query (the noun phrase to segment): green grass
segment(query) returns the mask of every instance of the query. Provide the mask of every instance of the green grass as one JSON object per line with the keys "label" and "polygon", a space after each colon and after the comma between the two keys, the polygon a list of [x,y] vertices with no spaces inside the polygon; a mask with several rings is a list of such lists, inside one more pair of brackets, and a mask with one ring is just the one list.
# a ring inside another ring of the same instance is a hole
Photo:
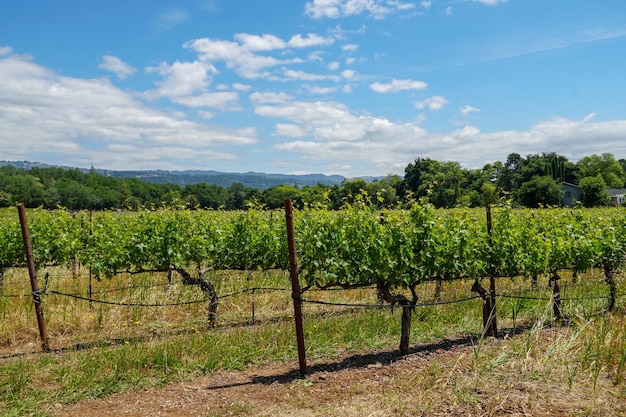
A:
{"label": "green grass", "polygon": [[[124,311],[117,307],[96,306],[92,311],[85,303],[64,300],[67,304],[54,308],[48,303],[48,322],[57,326],[67,320],[62,334],[55,330],[51,338],[67,343],[59,353],[29,353],[0,362],[0,413],[4,416],[46,416],[54,414],[54,405],[75,403],[87,398],[105,397],[114,393],[179,382],[219,370],[240,370],[248,365],[290,360],[297,371],[297,357],[294,324],[290,316],[292,310],[289,292],[258,293],[255,298],[257,321],[255,325],[240,325],[250,321],[250,293],[225,299],[220,307],[220,317],[225,326],[208,328],[205,322],[205,309],[192,307],[183,314],[178,310],[156,313],[148,319],[136,310]],[[554,340],[545,340],[545,325],[551,323],[551,305],[549,301],[500,298],[498,304],[498,320],[500,328],[512,329],[522,326],[527,330],[513,337],[509,350],[503,352],[485,348],[489,341],[476,340],[473,350],[476,375],[489,376],[494,370],[509,367],[531,379],[545,377],[546,373],[559,372],[562,380],[571,387],[583,376],[596,381],[602,375],[608,376],[616,385],[623,384],[626,361],[626,322],[621,311],[612,314],[592,315],[602,308],[603,300],[564,301],[564,310],[572,320],[567,332],[555,334]],[[305,341],[309,362],[378,350],[397,350],[400,336],[400,309],[355,309],[304,304]],[[481,300],[472,300],[462,303],[416,309],[412,319],[411,346],[472,335],[479,336],[482,328]],[[219,277],[220,293],[232,293],[242,286],[285,286],[285,275],[260,274],[244,281],[229,274]],[[375,299],[374,289],[313,293],[306,296],[330,301],[373,303]],[[605,285],[597,277],[566,286],[563,298],[606,293]],[[528,280],[498,280],[501,293],[534,295],[538,298],[549,296],[548,290],[530,290]],[[19,317],[12,330],[6,320],[3,325],[6,331],[19,332],[28,313],[28,320],[35,320],[26,302],[19,300],[25,311],[2,311],[6,318]],[[442,296],[446,298],[463,298],[469,295],[470,282],[460,281],[445,284]],[[420,300],[426,301],[432,297],[433,285],[421,286]],[[97,342],[75,351],[69,349],[77,339]],[[442,371],[434,361],[429,378],[436,380]],[[461,401],[472,401],[472,393],[460,390],[458,394]],[[142,299],[150,299],[151,294],[137,292]],[[36,336],[32,335],[25,339],[36,343]]]}

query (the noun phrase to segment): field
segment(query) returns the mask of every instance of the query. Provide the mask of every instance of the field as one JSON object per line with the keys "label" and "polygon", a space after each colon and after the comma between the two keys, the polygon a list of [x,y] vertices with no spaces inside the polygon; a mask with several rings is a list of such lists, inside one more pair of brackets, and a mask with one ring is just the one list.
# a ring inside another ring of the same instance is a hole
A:
{"label": "field", "polygon": [[[272,212],[212,213],[166,211],[88,214],[29,212],[48,340],[44,345],[39,336],[28,275],[20,249],[19,228],[9,220],[11,213],[0,212],[0,285],[0,412],[3,416],[160,415],[178,416],[265,415],[432,415],[626,415],[626,360],[625,279],[622,271],[626,242],[622,210],[514,212],[506,208],[495,210],[493,231],[485,226],[484,211],[435,211],[427,205],[416,205],[411,211],[378,211],[356,206],[337,213],[310,210],[296,215],[298,255],[304,269],[300,275],[308,372],[304,378],[299,375],[289,274],[287,270],[284,219]],[[473,291],[479,283],[489,289],[489,277],[494,275],[498,338],[484,336],[484,300]],[[402,329],[411,333],[407,354],[400,355],[398,347]],[[409,311],[410,327],[400,320]]]}
{"label": "field", "polygon": [[[397,352],[400,311],[304,303],[305,339],[309,369],[306,378],[299,378],[291,301],[288,289],[288,275],[282,271],[258,271],[244,274],[227,271],[212,276],[221,298],[217,326],[209,328],[206,321],[207,303],[162,307],[108,305],[49,293],[43,300],[53,353],[41,353],[31,297],[2,297],[2,375],[0,379],[2,416],[157,415],[180,416],[263,415],[493,415],[624,415],[626,409],[625,363],[626,359],[626,323],[621,296],[617,312],[605,314],[607,287],[599,270],[572,281],[568,275],[562,282],[563,311],[572,321],[567,325],[554,325],[547,279],[541,278],[537,289],[531,288],[529,279],[498,279],[498,319],[500,338],[482,338],[481,299],[417,308],[413,318],[411,352],[402,358]],[[92,282],[94,298],[137,304],[198,299],[199,289],[181,285],[177,276],[170,285],[166,274],[117,275],[112,281]],[[307,299],[345,304],[376,303],[375,288],[305,293]],[[88,279],[83,270],[77,274],[59,267],[49,271],[49,288],[73,294],[86,294]],[[28,293],[27,275],[25,270],[10,270],[5,277],[4,295]],[[461,280],[444,283],[439,301],[462,299],[470,295],[470,281]],[[419,286],[420,301],[435,301],[435,283]],[[256,287],[252,321],[252,291],[236,292]],[[624,293],[624,278],[618,280],[619,295]]]}

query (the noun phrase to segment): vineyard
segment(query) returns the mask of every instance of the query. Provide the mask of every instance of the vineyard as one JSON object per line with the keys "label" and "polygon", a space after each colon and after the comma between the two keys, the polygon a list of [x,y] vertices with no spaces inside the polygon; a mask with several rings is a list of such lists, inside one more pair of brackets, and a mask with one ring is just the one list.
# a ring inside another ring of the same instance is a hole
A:
{"label": "vineyard", "polygon": [[[621,208],[567,210],[559,209],[519,210],[504,206],[485,209],[440,210],[423,201],[406,210],[379,210],[360,202],[337,212],[308,208],[293,213],[299,284],[303,290],[295,298],[306,305],[307,318],[318,313],[323,318],[329,311],[384,310],[393,306],[402,311],[401,352],[408,353],[408,337],[412,314],[423,320],[426,316],[417,309],[457,303],[471,303],[473,313],[466,317],[465,331],[486,332],[491,318],[495,321],[495,298],[490,306],[492,280],[498,277],[499,297],[510,297],[511,302],[496,314],[513,318],[534,299],[554,305],[553,318],[564,322],[579,311],[574,306],[576,298],[592,300],[592,312],[611,310],[622,304],[616,281],[626,255],[626,216]],[[235,212],[183,210],[147,210],[136,212],[69,212],[34,209],[27,212],[33,252],[48,321],[53,334],[53,349],[79,349],[84,347],[139,343],[166,331],[201,334],[208,328],[230,328],[239,324],[289,322],[292,295],[289,285],[290,263],[284,211],[252,210]],[[17,211],[13,209],[0,212],[0,297],[5,359],[24,352],[23,340],[33,351],[35,317],[24,271],[27,265]],[[278,350],[293,352],[294,335],[277,337]],[[548,278],[553,289],[549,294],[532,292],[537,285],[544,286]],[[171,329],[164,315],[177,316]],[[15,334],[16,322],[29,336]],[[569,279],[558,292],[560,277]],[[314,351],[325,348],[319,345],[307,347]],[[623,364],[617,368],[617,375],[623,374]],[[369,321],[380,320],[366,314]],[[218,366],[212,361],[206,369]]]}
{"label": "vineyard", "polygon": [[[484,209],[436,210],[428,204],[415,204],[411,210],[376,210],[364,205],[358,205],[339,211],[307,209],[297,212],[294,217],[299,260],[306,285],[322,286],[371,284],[381,280],[392,286],[411,287],[425,281],[496,276],[534,276],[565,270],[583,272],[595,267],[613,273],[623,264],[626,247],[626,217],[620,208],[573,210],[556,209],[518,210],[503,207],[493,208],[493,230],[488,234]],[[243,212],[169,210],[130,212],[77,212],[33,210],[28,214],[35,259],[38,268],[54,266],[81,267],[90,270],[96,279],[107,279],[119,273],[129,272],[183,270],[235,270],[244,271],[288,269],[287,247],[284,214],[279,211],[250,210]],[[0,211],[0,268],[26,267],[21,231],[16,211]]]}
{"label": "vineyard", "polygon": [[[409,210],[377,210],[366,204],[356,204],[339,211],[308,209],[299,211],[293,215],[300,277],[304,287],[321,289],[376,286],[379,298],[392,304],[415,305],[418,301],[415,289],[419,284],[464,279],[476,280],[475,292],[483,295],[480,280],[490,277],[527,277],[535,284],[538,276],[547,275],[556,281],[561,271],[573,271],[575,276],[593,269],[603,270],[609,290],[609,310],[614,309],[616,293],[614,275],[624,263],[626,251],[626,217],[620,208],[583,210],[545,209],[530,211],[499,207],[489,210],[487,220],[483,209],[436,210],[428,203],[416,204]],[[199,286],[210,301],[209,320],[215,321],[218,299],[214,283],[205,277],[209,271],[264,271],[289,269],[284,213],[277,211],[248,210],[244,212],[165,210],[136,212],[77,212],[32,210],[27,213],[36,268],[64,267],[72,271],[87,270],[91,281],[100,282],[121,274],[157,273],[180,274],[183,284]],[[0,291],[5,271],[27,266],[17,213],[5,209],[0,216]]]}

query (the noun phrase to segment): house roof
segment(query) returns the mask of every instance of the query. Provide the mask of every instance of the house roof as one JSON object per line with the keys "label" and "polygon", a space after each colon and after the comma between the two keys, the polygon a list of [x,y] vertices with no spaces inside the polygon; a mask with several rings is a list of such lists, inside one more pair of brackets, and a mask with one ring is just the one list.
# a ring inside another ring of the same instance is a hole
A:
{"label": "house roof", "polygon": [[623,189],[608,188],[607,191],[611,196],[622,195],[626,194],[626,189],[622,188]]}

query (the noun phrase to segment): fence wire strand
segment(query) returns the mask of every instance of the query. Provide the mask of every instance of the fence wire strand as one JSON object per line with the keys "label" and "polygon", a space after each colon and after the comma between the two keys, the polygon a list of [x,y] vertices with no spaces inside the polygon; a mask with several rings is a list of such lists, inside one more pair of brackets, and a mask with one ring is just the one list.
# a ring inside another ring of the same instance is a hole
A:
{"label": "fence wire strand", "polygon": [[475,296],[454,300],[424,303],[409,304],[405,305],[399,304],[390,305],[380,304],[372,304],[350,303],[339,303],[305,299],[299,298],[298,300],[304,303],[318,304],[323,305],[333,306],[354,307],[378,309],[400,308],[407,307],[416,308],[460,303],[476,299],[481,297],[479,295]]}

